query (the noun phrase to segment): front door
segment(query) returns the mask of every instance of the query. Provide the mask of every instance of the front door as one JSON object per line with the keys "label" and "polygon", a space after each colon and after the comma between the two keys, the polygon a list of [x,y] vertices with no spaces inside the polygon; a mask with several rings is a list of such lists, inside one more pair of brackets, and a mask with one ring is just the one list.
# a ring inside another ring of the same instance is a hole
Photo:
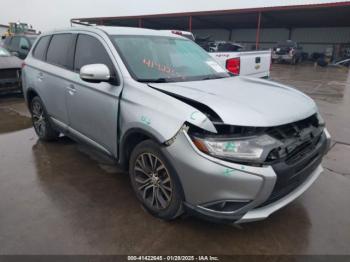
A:
{"label": "front door", "polygon": [[112,62],[111,55],[108,51],[104,42],[96,36],[85,34],[79,34],[77,39],[74,66],[74,70],[76,75],[74,83],[67,87],[67,104],[69,119],[69,126],[72,132],[94,145],[99,147],[114,156],[117,156],[117,130],[118,112],[119,96],[121,92],[122,86],[106,82],[96,83],[92,83],[84,81],[79,77],[79,72],[82,66],[90,64],[104,64],[110,69],[111,75],[116,75],[115,67]]}

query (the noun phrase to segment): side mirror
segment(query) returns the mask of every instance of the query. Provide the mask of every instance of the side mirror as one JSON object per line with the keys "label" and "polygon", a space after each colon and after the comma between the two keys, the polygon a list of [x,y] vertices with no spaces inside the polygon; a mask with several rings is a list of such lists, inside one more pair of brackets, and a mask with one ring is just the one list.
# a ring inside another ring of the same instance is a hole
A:
{"label": "side mirror", "polygon": [[19,54],[18,52],[17,52],[10,52],[12,56],[17,56],[18,58]]}
{"label": "side mirror", "polygon": [[21,48],[23,50],[29,50],[29,47],[24,45],[22,45]]}
{"label": "side mirror", "polygon": [[110,72],[109,68],[106,65],[102,64],[89,64],[91,65],[86,65],[81,68],[80,71],[80,78],[85,81],[90,82],[97,83],[105,81],[109,81],[111,79]]}

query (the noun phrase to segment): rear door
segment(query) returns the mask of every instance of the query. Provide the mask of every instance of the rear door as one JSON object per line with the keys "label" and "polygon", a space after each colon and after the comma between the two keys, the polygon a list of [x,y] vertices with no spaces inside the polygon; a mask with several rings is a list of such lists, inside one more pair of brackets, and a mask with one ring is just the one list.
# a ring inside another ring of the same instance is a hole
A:
{"label": "rear door", "polygon": [[94,83],[84,81],[80,78],[79,73],[80,69],[85,65],[92,64],[105,64],[109,69],[112,75],[117,76],[117,71],[112,58],[112,54],[104,40],[97,35],[85,33],[79,35],[77,39],[75,56],[74,69],[75,73],[74,82],[67,86],[67,105],[69,116],[69,122],[70,130],[77,136],[89,143],[110,154],[117,156],[117,132],[118,110],[119,97],[123,86],[116,83],[110,83],[106,82]]}
{"label": "rear door", "polygon": [[66,89],[71,85],[71,81],[75,76],[73,69],[74,50],[76,34],[68,33],[59,34],[53,35],[50,41],[46,56],[46,62],[45,66],[41,66],[37,77],[39,82],[41,82],[42,89],[41,91],[46,109],[57,125],[64,129],[68,126],[68,116],[66,102]]}

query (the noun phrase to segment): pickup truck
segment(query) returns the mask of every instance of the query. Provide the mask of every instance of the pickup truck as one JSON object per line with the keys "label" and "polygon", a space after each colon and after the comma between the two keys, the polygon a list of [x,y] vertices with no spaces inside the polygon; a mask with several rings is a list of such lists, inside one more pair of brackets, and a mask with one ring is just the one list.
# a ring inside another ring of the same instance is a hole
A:
{"label": "pickup truck", "polygon": [[206,50],[221,66],[225,68],[230,72],[236,75],[250,76],[254,77],[263,78],[269,78],[270,74],[271,56],[271,50],[261,51],[244,51],[244,47],[236,43],[224,41],[216,41],[208,44]]}
{"label": "pickup truck", "polygon": [[294,65],[302,61],[303,57],[302,47],[297,44],[296,42],[289,40],[280,42],[273,48],[272,53],[272,62],[280,62],[284,61],[288,62],[293,65]]}
{"label": "pickup truck", "polygon": [[161,31],[182,36],[194,41],[210,54],[210,56],[216,60],[221,66],[225,68],[230,72],[236,75],[256,77],[259,78],[269,78],[270,74],[271,60],[271,50],[261,51],[244,51],[244,47],[241,45],[233,42],[225,41],[209,41],[210,36],[205,39],[196,38],[191,32],[175,30],[159,30]]}

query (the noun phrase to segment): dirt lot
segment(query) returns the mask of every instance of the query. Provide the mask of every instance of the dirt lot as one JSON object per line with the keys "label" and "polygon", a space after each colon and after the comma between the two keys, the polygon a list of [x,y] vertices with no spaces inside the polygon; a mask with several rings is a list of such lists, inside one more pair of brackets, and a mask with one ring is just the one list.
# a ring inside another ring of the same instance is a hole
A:
{"label": "dirt lot", "polygon": [[27,111],[21,98],[9,95],[0,97],[0,254],[222,254],[350,254],[350,212],[349,208],[350,190],[350,141],[350,73],[345,70],[332,68],[324,69],[307,66],[274,65],[271,76],[275,80],[295,86],[315,99],[327,123],[334,141],[332,149],[324,161],[325,172],[305,194],[296,201],[273,215],[265,221],[248,224],[237,227],[213,224],[187,217],[170,223],[157,220],[142,210],[133,193],[127,177],[107,160],[63,137],[56,143],[45,143],[39,142],[31,126]]}

